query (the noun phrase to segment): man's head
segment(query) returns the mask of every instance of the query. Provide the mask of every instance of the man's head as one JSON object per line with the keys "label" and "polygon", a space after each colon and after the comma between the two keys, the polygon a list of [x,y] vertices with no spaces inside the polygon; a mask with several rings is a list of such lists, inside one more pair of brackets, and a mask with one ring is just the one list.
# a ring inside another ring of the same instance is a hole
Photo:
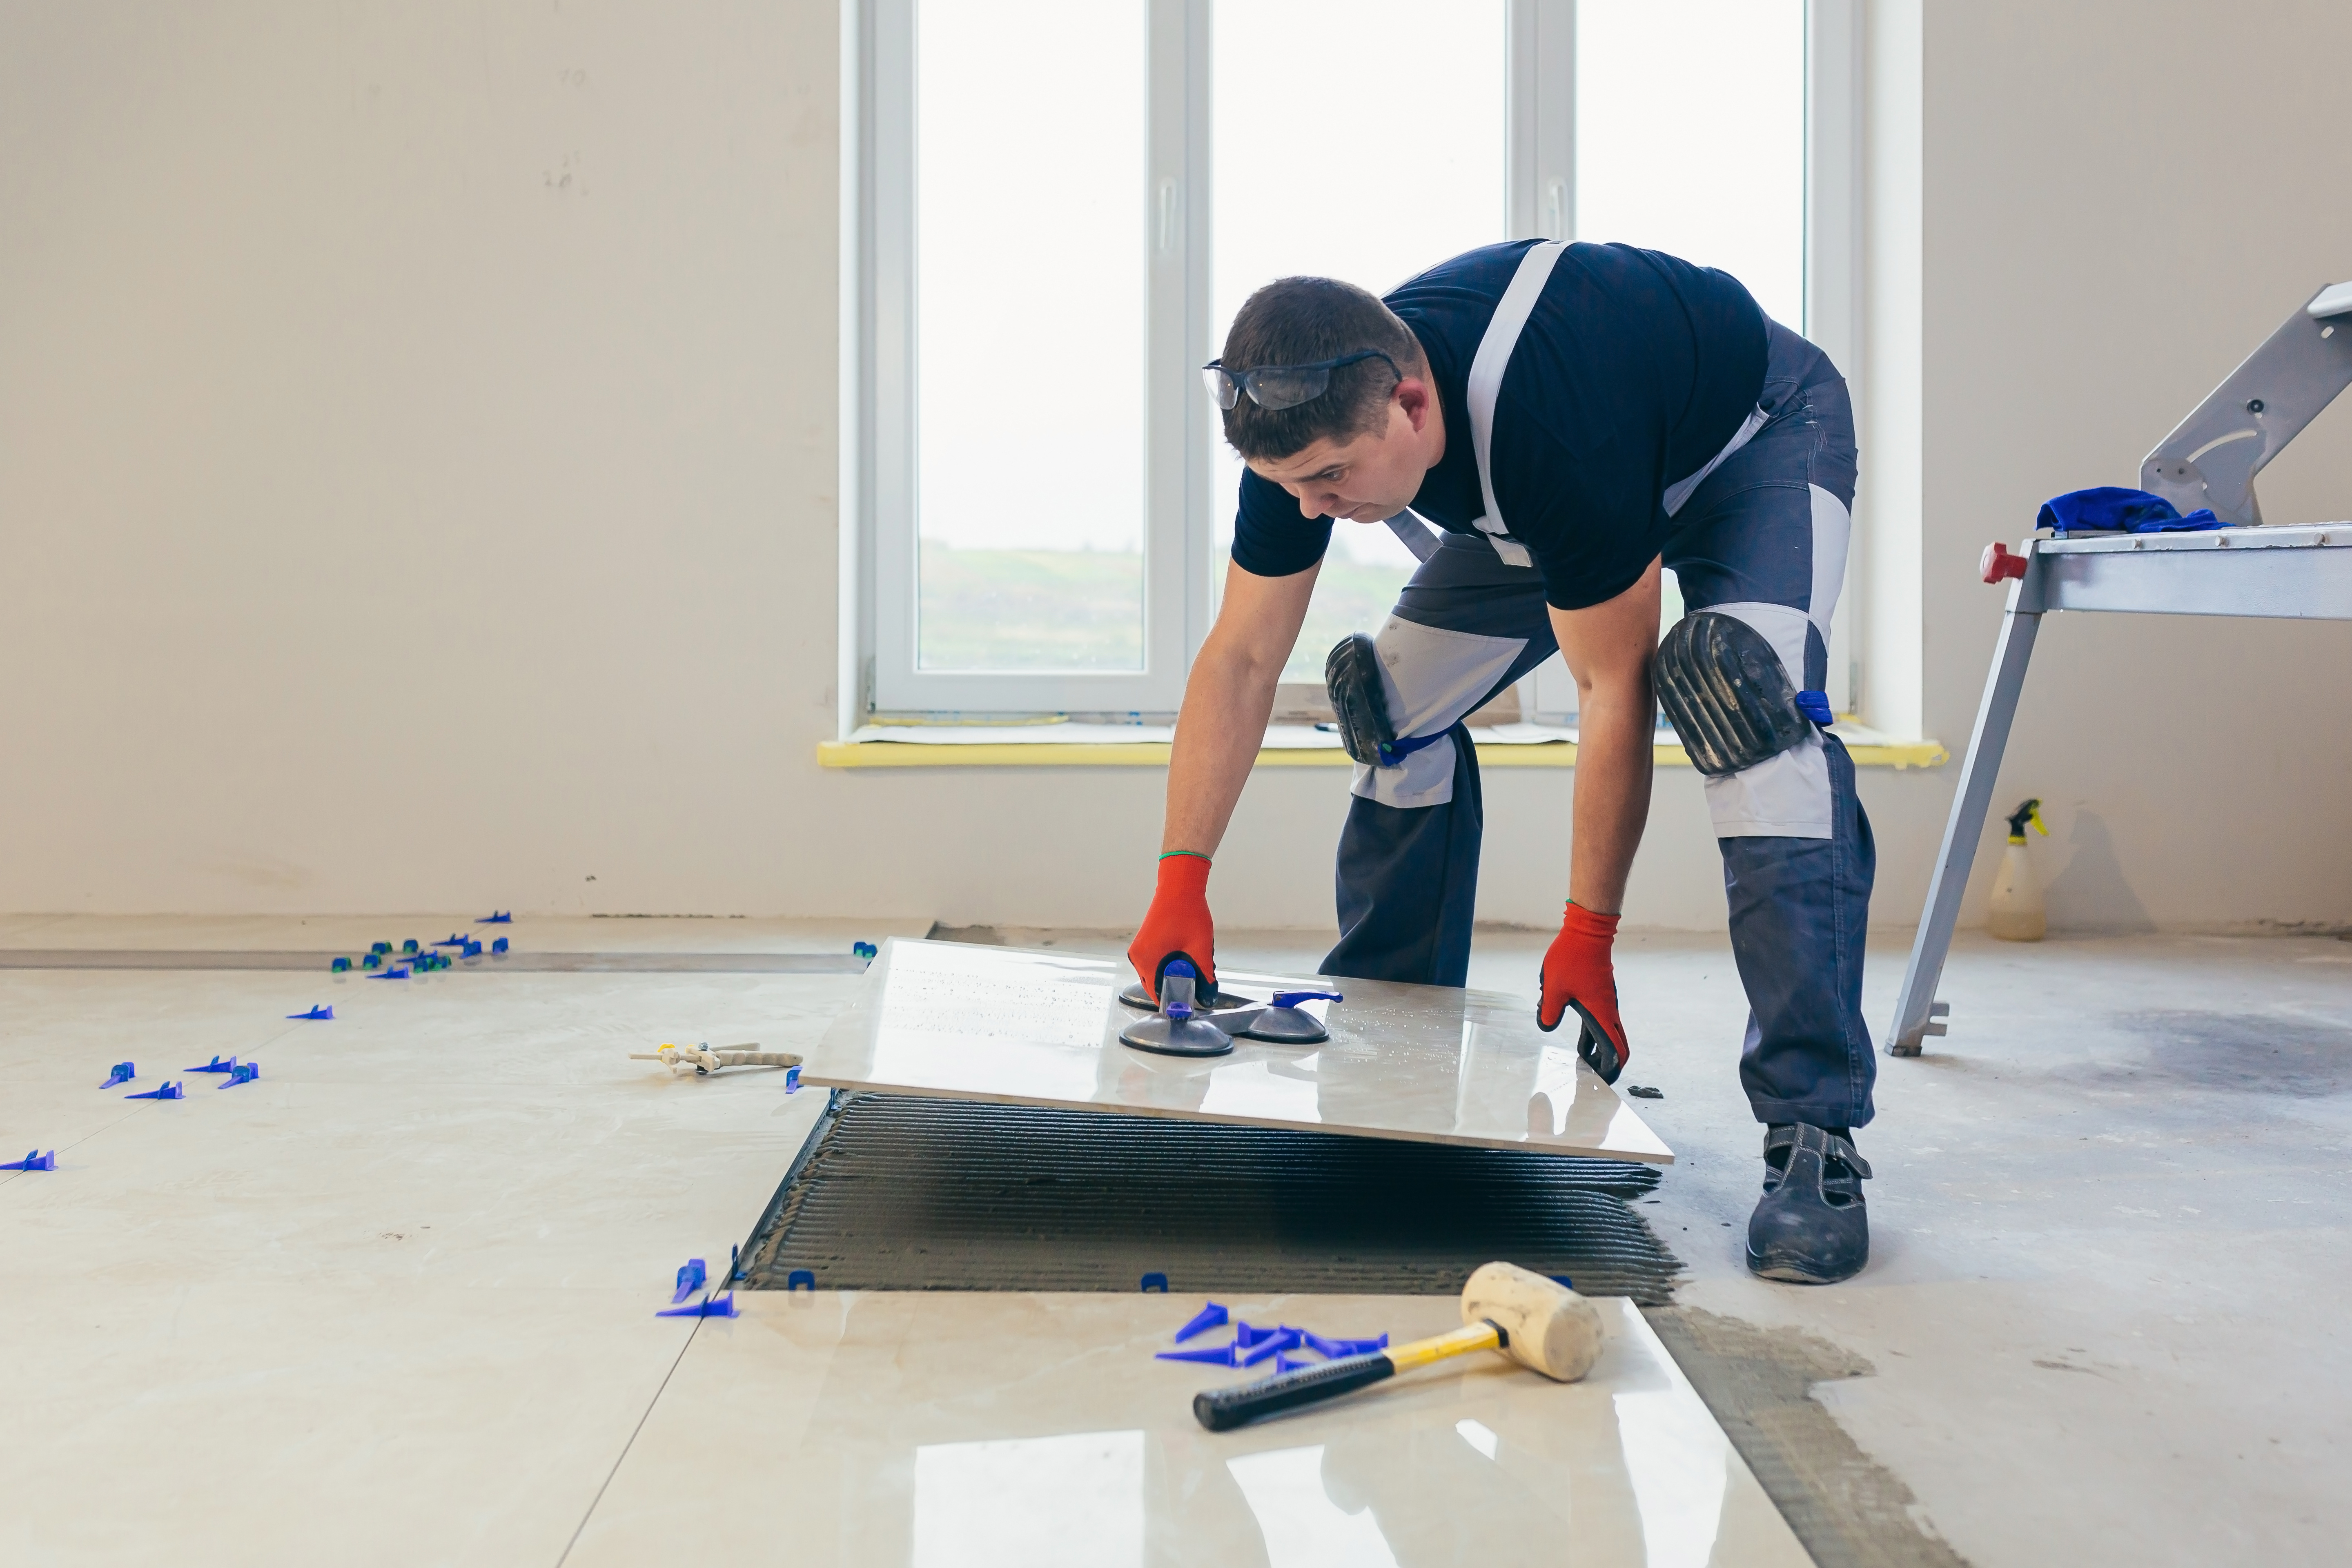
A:
{"label": "man's head", "polygon": [[1229,331],[1221,364],[1236,374],[1263,366],[1315,364],[1375,350],[1376,355],[1335,367],[1322,394],[1289,408],[1268,409],[1244,392],[1223,416],[1227,440],[1253,468],[1297,496],[1304,514],[1375,522],[1404,509],[1444,449],[1443,426],[1424,353],[1410,329],[1375,296],[1352,285],[1328,279],[1296,276],[1265,285],[1247,299]]}

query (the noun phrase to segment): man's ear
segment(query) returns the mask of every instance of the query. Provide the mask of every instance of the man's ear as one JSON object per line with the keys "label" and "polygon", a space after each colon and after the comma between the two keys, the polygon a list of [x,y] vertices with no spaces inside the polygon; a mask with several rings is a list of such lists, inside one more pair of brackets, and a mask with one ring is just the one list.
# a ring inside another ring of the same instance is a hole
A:
{"label": "man's ear", "polygon": [[1423,432],[1427,423],[1432,406],[1431,392],[1426,381],[1422,375],[1412,375],[1401,380],[1392,393],[1393,399],[1404,414],[1416,436]]}

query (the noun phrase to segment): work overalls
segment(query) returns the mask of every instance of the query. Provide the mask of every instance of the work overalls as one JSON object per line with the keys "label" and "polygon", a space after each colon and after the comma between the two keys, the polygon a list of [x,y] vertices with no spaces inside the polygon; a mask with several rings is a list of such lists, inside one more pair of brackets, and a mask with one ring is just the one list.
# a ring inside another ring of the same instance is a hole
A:
{"label": "work overalls", "polygon": [[[1486,508],[1475,533],[1432,534],[1417,518],[1391,523],[1423,559],[1377,639],[1388,708],[1398,737],[1448,732],[1393,767],[1358,766],[1336,866],[1339,940],[1320,966],[1327,974],[1458,986],[1466,981],[1483,818],[1478,767],[1462,721],[1557,650],[1541,578],[1526,546],[1510,536],[1492,489],[1490,440],[1503,371],[1562,246],[1544,243],[1528,250],[1479,345],[1468,380],[1467,418]],[[1848,754],[1836,738],[1816,730],[1801,746],[1704,785],[1724,865],[1733,952],[1751,1008],[1739,1071],[1758,1121],[1857,1128],[1871,1121],[1874,1058],[1859,1006],[1874,848]],[[1844,572],[1857,462],[1851,406],[1843,379],[1820,349],[1768,321],[1768,364],[1757,410],[1722,453],[1661,497],[1675,526],[1662,553],[1689,610],[1713,610],[1748,622],[1771,643],[1796,689],[1824,689],[1829,627]]]}

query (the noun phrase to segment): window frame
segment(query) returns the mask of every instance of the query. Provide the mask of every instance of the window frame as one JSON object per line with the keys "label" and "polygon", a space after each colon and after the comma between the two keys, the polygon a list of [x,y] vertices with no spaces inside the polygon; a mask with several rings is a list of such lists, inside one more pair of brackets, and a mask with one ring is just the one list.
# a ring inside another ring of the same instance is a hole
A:
{"label": "window frame", "polygon": [[[1208,319],[1211,270],[1211,0],[1148,0],[1148,158],[1141,195],[1148,255],[1143,669],[1119,672],[958,672],[922,670],[917,664],[916,343],[915,0],[841,0],[840,354],[841,736],[878,714],[968,717],[1058,714],[1166,719],[1178,709],[1191,661],[1207,633],[1213,597],[1212,446],[1218,433],[1192,369],[1211,356],[1217,324]],[[1806,333],[1852,375],[1861,359],[1861,0],[1806,0]],[[1507,0],[1507,238],[1572,237],[1575,214],[1575,0]],[[1859,517],[1830,662],[1832,703],[1849,711],[1860,691],[1852,640],[1862,528]],[[1320,693],[1286,686],[1276,708],[1310,707]]]}

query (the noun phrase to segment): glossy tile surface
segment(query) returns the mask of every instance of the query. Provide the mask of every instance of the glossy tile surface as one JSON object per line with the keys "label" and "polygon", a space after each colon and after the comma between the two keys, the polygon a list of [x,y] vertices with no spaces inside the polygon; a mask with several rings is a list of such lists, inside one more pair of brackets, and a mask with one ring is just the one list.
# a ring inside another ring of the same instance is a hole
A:
{"label": "glossy tile surface", "polygon": [[[1178,1565],[1450,1564],[1792,1568],[1811,1561],[1635,1309],[1620,1299],[1599,1302],[1607,1336],[1601,1359],[1585,1382],[1556,1385],[1491,1353],[1448,1362],[1331,1404],[1231,1433],[1204,1432],[1189,1410],[1197,1389],[1260,1374],[1153,1359],[1199,1300],[1154,1295],[801,1294],[748,1297],[744,1317],[702,1323],[568,1560],[572,1567],[676,1560],[890,1568]],[[1236,1317],[1349,1336],[1388,1332],[1395,1342],[1458,1325],[1450,1298],[1293,1297],[1230,1300]],[[710,1480],[757,1454],[736,1506],[710,1506]]]}
{"label": "glossy tile surface", "polygon": [[[1573,1032],[1539,1033],[1525,996],[1352,980],[1329,984],[1347,998],[1328,1010],[1330,1041],[1317,1047],[1276,1047],[1242,1039],[1228,1057],[1179,1059],[1122,1047],[1118,1034],[1139,1015],[1118,1002],[1117,990],[1133,978],[1122,961],[1067,953],[894,939],[865,978],[856,1005],[828,1030],[803,1073],[812,1084],[1316,1130],[1670,1163],[1674,1155],[1622,1099],[1575,1056]],[[1221,973],[1221,984],[1261,998],[1276,989],[1324,989],[1319,977],[1234,973]]]}
{"label": "glossy tile surface", "polygon": [[[755,1223],[825,1099],[767,1071],[680,1079],[626,1055],[668,1037],[804,1047],[856,988],[854,976],[520,974],[457,971],[401,984],[290,973],[0,972],[0,1146],[57,1148],[56,1173],[0,1173],[0,1405],[16,1438],[0,1477],[0,1564],[555,1563],[693,1331],[691,1322],[656,1319],[688,1255],[720,1264]],[[138,1063],[137,1089],[183,1079],[184,1101],[131,1101],[97,1085],[123,1058]],[[230,1090],[184,1068],[217,1054],[260,1060],[264,1076]],[[208,927],[142,921],[142,944],[194,947]],[[314,1002],[334,1006],[333,1021],[289,1020]]]}

